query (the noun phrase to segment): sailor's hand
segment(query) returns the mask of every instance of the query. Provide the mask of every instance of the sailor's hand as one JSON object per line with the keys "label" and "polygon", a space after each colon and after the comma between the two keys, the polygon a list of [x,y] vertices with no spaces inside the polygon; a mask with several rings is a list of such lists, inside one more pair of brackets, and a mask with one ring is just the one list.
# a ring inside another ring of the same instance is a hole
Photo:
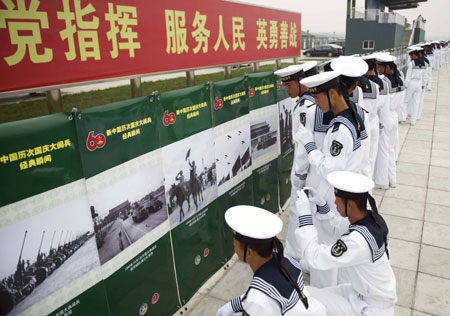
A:
{"label": "sailor's hand", "polygon": [[216,314],[216,316],[227,316],[234,315],[234,313],[230,300],[230,302],[227,303],[220,308],[219,309]]}
{"label": "sailor's hand", "polygon": [[305,192],[304,190],[301,190],[297,191],[297,198],[295,202],[296,204],[295,211],[295,215],[298,217],[306,215],[311,215],[310,203],[308,197]]}
{"label": "sailor's hand", "polygon": [[318,192],[315,188],[309,187],[305,187],[304,190],[309,193],[308,194],[309,201],[317,205],[318,206],[323,206],[327,203],[326,202],[324,199]]}
{"label": "sailor's hand", "polygon": [[309,143],[314,142],[314,139],[312,134],[303,124],[299,124],[298,127],[298,129],[294,136],[294,140],[301,145],[305,146],[305,145]]}

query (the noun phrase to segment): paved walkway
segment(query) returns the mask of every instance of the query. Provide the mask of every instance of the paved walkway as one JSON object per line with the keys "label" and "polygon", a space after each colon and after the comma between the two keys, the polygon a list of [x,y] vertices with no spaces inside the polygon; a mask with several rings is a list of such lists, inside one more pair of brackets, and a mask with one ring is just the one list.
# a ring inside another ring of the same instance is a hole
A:
{"label": "paved walkway", "polygon": [[[392,265],[396,276],[398,301],[395,316],[403,316],[450,315],[450,131],[450,63],[448,62],[438,71],[433,71],[432,91],[426,93],[422,116],[413,127],[408,124],[399,125],[399,132],[401,149],[397,165],[397,187],[386,190],[375,190],[374,195],[379,205],[379,209],[390,227],[390,251]],[[245,292],[252,276],[249,266],[233,258],[229,263],[229,267],[218,271],[199,291],[182,310],[184,316],[214,316],[218,308],[233,298]],[[280,215],[286,224],[288,211]],[[181,315],[179,310],[175,315]]]}

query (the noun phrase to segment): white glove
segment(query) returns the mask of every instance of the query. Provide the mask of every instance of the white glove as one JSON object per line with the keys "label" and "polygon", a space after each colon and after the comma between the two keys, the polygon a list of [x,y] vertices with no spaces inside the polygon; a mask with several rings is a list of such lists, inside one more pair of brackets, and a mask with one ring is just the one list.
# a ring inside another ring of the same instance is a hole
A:
{"label": "white glove", "polygon": [[219,309],[216,314],[216,316],[227,316],[234,315],[234,313],[230,300],[230,302],[227,303],[220,308]]}
{"label": "white glove", "polygon": [[297,132],[294,135],[294,140],[301,145],[305,145],[312,142],[314,143],[314,139],[312,134],[303,124],[299,124]]}
{"label": "white glove", "polygon": [[310,203],[308,198],[303,189],[299,191],[297,191],[297,199],[295,203],[296,203],[295,212],[296,217],[298,217],[306,215],[311,215]]}
{"label": "white glove", "polygon": [[305,187],[304,190],[307,191],[308,191],[308,195],[309,201],[317,205],[318,206],[323,206],[327,203],[326,202],[323,198],[318,192],[317,190],[311,187]]}

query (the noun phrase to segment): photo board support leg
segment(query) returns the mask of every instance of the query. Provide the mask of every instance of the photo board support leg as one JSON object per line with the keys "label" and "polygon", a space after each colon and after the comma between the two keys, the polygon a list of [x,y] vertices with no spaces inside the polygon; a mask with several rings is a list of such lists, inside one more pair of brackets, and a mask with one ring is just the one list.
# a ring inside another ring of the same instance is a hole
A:
{"label": "photo board support leg", "polygon": [[141,78],[139,76],[138,78],[134,78],[130,79],[131,93],[132,98],[134,98],[142,96],[143,94],[141,82]]}
{"label": "photo board support leg", "polygon": [[293,64],[296,65],[298,64],[298,57],[293,57]]}
{"label": "photo board support leg", "polygon": [[260,70],[260,63],[258,62],[254,62],[253,65],[253,72],[259,72]]}
{"label": "photo board support leg", "polygon": [[224,69],[224,75],[225,79],[230,79],[232,76],[232,66],[225,66]]}
{"label": "photo board support leg", "polygon": [[195,71],[193,70],[186,72],[186,86],[189,87],[194,86],[195,84]]}
{"label": "photo board support leg", "polygon": [[281,69],[281,59],[276,59],[276,69]]}
{"label": "photo board support leg", "polygon": [[50,90],[46,91],[47,103],[49,115],[50,114],[62,112],[62,102],[60,89],[52,89],[54,90]]}

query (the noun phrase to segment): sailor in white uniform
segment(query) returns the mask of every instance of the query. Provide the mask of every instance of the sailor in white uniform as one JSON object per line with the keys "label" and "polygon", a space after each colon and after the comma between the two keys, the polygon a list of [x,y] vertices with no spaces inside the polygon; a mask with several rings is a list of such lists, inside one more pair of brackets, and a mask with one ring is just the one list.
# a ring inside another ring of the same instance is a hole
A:
{"label": "sailor in white uniform", "polygon": [[426,56],[424,48],[420,46],[417,46],[417,52],[419,56],[419,59],[423,60],[426,66],[425,82],[421,92],[421,96],[417,118],[421,117],[423,107],[425,92],[427,88],[431,81],[432,71],[432,66],[430,61]]}
{"label": "sailor in white uniform", "polygon": [[[316,61],[311,61],[301,65],[292,65],[274,72],[281,79],[286,91],[291,98],[297,98],[293,111],[292,121],[292,136],[296,133],[300,124],[307,127],[312,133],[314,125],[316,112],[316,107],[314,98],[306,87],[298,82],[309,75],[315,74]],[[291,171],[291,199],[295,201],[296,191],[304,187],[309,168],[309,163],[306,152],[302,144],[296,144],[295,148],[293,165]],[[286,242],[286,254],[299,260],[296,256],[296,241],[294,235],[297,219],[293,218],[289,220]],[[316,141],[321,142],[324,138],[320,135],[314,132]],[[296,207],[292,203],[290,207]]]}
{"label": "sailor in white uniform", "polygon": [[[359,57],[351,56],[342,56],[332,61],[331,66],[332,69],[338,71],[340,74],[340,79],[344,82],[347,87],[347,91],[349,96],[349,100],[356,105],[356,109],[363,121],[366,128],[362,135],[361,148],[364,152],[363,159],[361,163],[362,167],[361,173],[370,177],[372,173],[370,161],[370,145],[371,139],[370,135],[371,125],[369,113],[370,108],[365,105],[364,93],[362,89],[358,84],[359,81],[363,81],[365,86],[368,85],[367,80],[364,80],[363,75],[367,72],[368,68],[367,64]],[[373,105],[370,101],[368,105]],[[365,89],[366,92],[369,89]]]}
{"label": "sailor in white uniform", "polygon": [[408,64],[408,68],[406,74],[405,84],[407,88],[407,91],[405,101],[407,105],[408,112],[411,117],[410,125],[415,125],[418,118],[420,110],[420,104],[422,100],[424,90],[426,85],[427,67],[424,60],[419,57],[418,48],[411,48],[409,54],[411,59]]}
{"label": "sailor in white uniform", "polygon": [[292,258],[285,257],[283,253],[283,247],[276,235],[282,231],[282,221],[274,214],[263,209],[251,206],[236,206],[227,210],[225,214],[225,220],[233,231],[233,237],[234,248],[239,260],[248,263],[254,274],[248,290],[242,295],[230,301],[218,310],[216,316],[242,315],[257,316],[292,316],[297,315],[326,316],[325,309],[322,304],[309,295],[307,287],[305,288],[301,269],[297,261]]}
{"label": "sailor in white uniform", "polygon": [[396,165],[398,142],[398,118],[397,107],[400,102],[403,102],[400,94],[402,89],[403,83],[401,77],[397,71],[395,63],[396,57],[386,53],[377,53],[375,55],[377,67],[377,70],[381,78],[388,84],[389,92],[389,106],[390,114],[385,122],[384,122],[389,141],[388,179],[388,186],[392,187],[396,187]]}
{"label": "sailor in white uniform", "polygon": [[[308,265],[320,269],[339,268],[339,272],[348,283],[322,289],[310,287],[310,293],[326,307],[328,316],[394,316],[394,306],[397,300],[396,291],[396,280],[390,263],[387,238],[388,228],[384,220],[378,213],[374,199],[368,192],[373,188],[374,184],[372,180],[360,174],[343,171],[339,171],[328,174],[327,179],[334,188],[338,214],[330,210],[324,199],[312,188],[306,188],[299,192],[296,204],[296,213],[299,217],[299,227],[295,232],[301,246],[301,253]],[[312,199],[318,206],[312,213],[319,213],[319,217],[329,225],[329,229],[337,232],[339,236],[333,245],[325,245],[317,243],[317,233],[315,228],[312,224],[312,215],[310,205]],[[370,205],[372,210],[367,210],[367,201]]]}
{"label": "sailor in white uniform", "polygon": [[371,177],[372,179],[375,172],[375,166],[379,146],[380,148],[380,111],[382,115],[386,115],[386,107],[387,91],[382,89],[385,87],[384,82],[379,78],[376,72],[375,56],[373,54],[364,56],[362,58],[367,64],[369,69],[359,82],[359,86],[363,85],[363,95],[365,96],[364,103],[369,112],[370,134],[370,149],[369,160],[371,168]]}

